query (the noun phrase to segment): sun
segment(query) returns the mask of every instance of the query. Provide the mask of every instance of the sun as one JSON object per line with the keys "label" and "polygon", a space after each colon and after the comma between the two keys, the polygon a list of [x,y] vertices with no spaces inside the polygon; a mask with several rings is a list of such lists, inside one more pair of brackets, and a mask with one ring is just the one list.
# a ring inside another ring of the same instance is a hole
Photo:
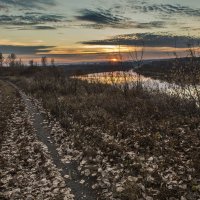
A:
{"label": "sun", "polygon": [[118,59],[116,58],[112,58],[111,61],[114,62],[118,62]]}

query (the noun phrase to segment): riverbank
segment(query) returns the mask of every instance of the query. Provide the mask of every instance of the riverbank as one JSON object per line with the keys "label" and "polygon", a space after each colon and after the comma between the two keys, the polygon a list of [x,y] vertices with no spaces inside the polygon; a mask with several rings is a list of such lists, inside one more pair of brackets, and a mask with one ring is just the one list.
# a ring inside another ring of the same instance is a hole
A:
{"label": "riverbank", "polygon": [[78,170],[86,177],[92,177],[95,181],[93,188],[101,191],[102,197],[109,199],[171,199],[169,198],[195,200],[200,197],[199,182],[200,167],[199,160],[199,132],[200,128],[199,119],[199,111],[195,104],[189,101],[182,101],[178,98],[174,96],[170,96],[157,92],[151,93],[138,86],[130,89],[125,88],[120,89],[104,84],[89,84],[88,82],[75,79],[70,79],[64,76],[64,74],[54,69],[40,71],[35,74],[28,77],[10,77],[14,82],[26,92],[39,100],[38,105],[46,114],[49,124],[55,118],[59,121],[61,126],[67,131],[61,134],[55,130],[52,132],[52,136],[59,147],[60,155],[64,158],[70,154],[74,157],[79,164]]}
{"label": "riverbank", "polygon": [[198,85],[200,84],[200,61],[199,57],[196,56],[195,52],[190,52],[189,55],[191,56],[184,58],[177,58],[166,60],[156,60],[142,65],[137,69],[134,71],[144,76],[172,83],[175,83],[179,85],[183,85],[187,84]]}

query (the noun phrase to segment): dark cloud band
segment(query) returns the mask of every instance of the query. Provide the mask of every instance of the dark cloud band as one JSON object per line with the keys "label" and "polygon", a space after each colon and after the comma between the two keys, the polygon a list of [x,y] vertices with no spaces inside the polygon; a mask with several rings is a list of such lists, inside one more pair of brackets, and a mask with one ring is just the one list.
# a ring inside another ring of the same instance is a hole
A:
{"label": "dark cloud band", "polygon": [[193,46],[198,46],[200,43],[200,38],[191,37],[187,36],[177,36],[162,34],[142,33],[139,33],[135,34],[119,35],[109,39],[101,40],[96,40],[80,42],[83,44],[92,45],[118,45],[137,46],[156,47],[169,47],[184,48],[192,45]]}
{"label": "dark cloud band", "polygon": [[[63,16],[51,14],[42,14],[38,13],[34,14],[32,13],[26,14],[26,13],[23,15],[0,15],[0,25],[3,26],[7,27],[9,26],[19,26],[15,28],[17,29],[27,29],[26,26],[32,26],[31,29],[44,30],[49,29],[55,29],[55,27],[51,24],[56,24],[68,21]],[[51,26],[49,25],[50,23],[51,25]],[[14,28],[16,27],[12,27]],[[30,27],[29,28],[30,30]]]}
{"label": "dark cloud band", "polygon": [[139,10],[140,12],[149,13],[154,13],[156,12],[161,14],[162,15],[174,15],[172,16],[179,14],[177,15],[189,16],[193,16],[200,17],[200,9],[196,9],[188,7],[189,6],[184,6],[177,4],[173,5],[169,4],[155,4],[143,3],[145,4],[137,5],[138,6],[132,5],[131,7],[136,10]]}
{"label": "dark cloud band", "polygon": [[90,22],[86,24],[81,24],[81,26],[88,28],[100,29],[104,28],[108,28],[108,27],[112,28],[125,29],[135,28],[142,29],[161,28],[165,27],[165,22],[161,21],[155,21],[143,23],[134,21],[129,18],[124,17],[120,15],[116,15],[112,13],[112,9],[110,10],[106,10],[100,9],[94,10],[84,9],[80,11],[80,15],[75,17],[78,21]]}
{"label": "dark cloud band", "polygon": [[6,45],[0,45],[0,52],[7,54],[14,53],[20,55],[31,55],[31,54],[33,55],[39,53],[47,53],[51,50],[50,49],[54,47],[55,46],[22,46]]}
{"label": "dark cloud band", "polygon": [[28,9],[37,8],[41,8],[47,6],[51,6],[55,5],[55,1],[53,0],[30,0],[32,1],[26,0],[0,0],[0,4],[5,6],[9,6],[22,7]]}
{"label": "dark cloud band", "polygon": [[89,28],[93,28],[97,29],[110,27],[115,28],[129,28],[133,26],[133,22],[129,19],[119,15],[114,15],[111,11],[111,10],[98,9],[96,10],[82,9],[84,10],[80,10],[80,15],[74,17],[80,21],[88,22],[91,24],[83,24],[82,26]]}

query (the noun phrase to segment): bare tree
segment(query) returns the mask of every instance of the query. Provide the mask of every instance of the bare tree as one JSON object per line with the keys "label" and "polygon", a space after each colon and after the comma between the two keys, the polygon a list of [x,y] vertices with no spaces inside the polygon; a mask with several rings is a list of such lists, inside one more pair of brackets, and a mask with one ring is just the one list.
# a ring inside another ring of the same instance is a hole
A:
{"label": "bare tree", "polygon": [[21,57],[19,60],[15,61],[15,67],[23,67],[23,63]]}
{"label": "bare tree", "polygon": [[47,65],[47,58],[48,57],[44,56],[41,58],[41,63],[43,67],[46,67]]}
{"label": "bare tree", "polygon": [[51,60],[51,66],[54,67],[55,65],[55,59],[53,57]]}
{"label": "bare tree", "polygon": [[172,82],[176,83],[178,85],[178,89],[175,87],[174,89],[177,95],[181,97],[185,97],[196,102],[197,105],[200,106],[200,58],[197,51],[193,48],[192,47],[188,47],[187,53],[188,53],[187,57],[183,58],[179,58],[177,54],[175,52],[175,57],[176,57],[172,71],[171,76]]}
{"label": "bare tree", "polygon": [[34,60],[30,60],[29,63],[30,67],[33,67],[34,65]]}
{"label": "bare tree", "polygon": [[4,57],[2,53],[0,53],[0,67],[3,67],[4,59]]}
{"label": "bare tree", "polygon": [[16,54],[12,53],[9,55],[8,55],[7,59],[7,63],[8,63],[10,67],[14,67],[15,65],[15,61],[17,57]]}
{"label": "bare tree", "polygon": [[129,55],[132,62],[132,67],[137,70],[137,75],[136,87],[139,91],[142,87],[141,79],[141,75],[139,71],[138,70],[143,64],[144,58],[144,43],[142,43],[142,46],[140,50],[138,51],[135,46],[135,49],[133,51],[129,51]]}
{"label": "bare tree", "polygon": [[[125,71],[119,74],[119,77],[116,77],[116,75],[113,76],[111,81],[113,84],[113,80],[119,81],[120,77],[123,79],[123,83],[121,87],[125,96],[127,96],[129,92],[130,87],[136,86],[136,91],[140,91],[143,87],[142,88],[142,83],[141,76],[138,70],[143,64],[144,56],[144,43],[142,43],[142,46],[140,50],[139,50],[136,48],[132,50],[130,50],[128,54],[131,62],[131,67],[137,72],[136,77],[133,72],[128,73]],[[124,66],[123,56],[120,45],[119,46],[119,50],[117,60],[119,65]],[[135,84],[136,82],[136,85]]]}

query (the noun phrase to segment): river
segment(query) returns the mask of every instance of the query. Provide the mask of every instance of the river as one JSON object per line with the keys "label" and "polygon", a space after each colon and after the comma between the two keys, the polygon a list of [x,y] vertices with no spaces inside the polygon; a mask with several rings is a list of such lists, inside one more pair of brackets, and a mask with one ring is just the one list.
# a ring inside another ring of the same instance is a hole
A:
{"label": "river", "polygon": [[180,97],[180,98],[193,100],[198,101],[198,100],[200,96],[200,86],[196,86],[188,85],[182,86],[175,84],[170,83],[156,79],[154,79],[140,75],[135,72],[131,70],[129,71],[124,71],[126,72],[120,71],[112,72],[96,73],[79,76],[78,75],[78,79],[85,80],[86,80],[91,83],[100,83],[113,85],[116,87],[122,88],[122,90],[124,86],[131,88],[134,87],[139,84],[144,89],[151,91],[158,92],[156,91],[170,95],[175,95]]}

